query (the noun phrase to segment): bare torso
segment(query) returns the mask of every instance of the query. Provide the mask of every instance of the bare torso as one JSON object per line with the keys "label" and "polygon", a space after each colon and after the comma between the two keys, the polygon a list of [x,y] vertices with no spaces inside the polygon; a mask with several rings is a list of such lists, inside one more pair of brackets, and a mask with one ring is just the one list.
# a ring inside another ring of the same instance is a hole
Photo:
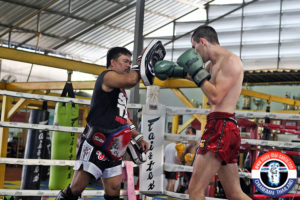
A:
{"label": "bare torso", "polygon": [[210,63],[208,69],[211,74],[210,82],[215,85],[218,92],[224,92],[224,96],[219,102],[214,104],[211,100],[210,102],[209,100],[211,108],[211,112],[222,112],[235,113],[236,105],[240,95],[242,87],[243,77],[243,68],[242,63],[238,57],[230,52],[225,50],[223,55],[218,57],[217,61],[213,64]]}

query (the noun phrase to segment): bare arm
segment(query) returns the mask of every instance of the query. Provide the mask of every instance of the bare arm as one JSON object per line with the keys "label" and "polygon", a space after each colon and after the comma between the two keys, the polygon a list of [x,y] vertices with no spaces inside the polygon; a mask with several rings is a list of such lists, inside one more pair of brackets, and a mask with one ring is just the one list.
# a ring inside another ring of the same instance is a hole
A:
{"label": "bare arm", "polygon": [[135,86],[138,82],[140,80],[139,73],[140,72],[132,70],[128,73],[118,73],[114,71],[110,71],[106,73],[103,79],[102,89],[107,92],[109,92],[113,90],[115,88],[131,88]]}
{"label": "bare arm", "polygon": [[230,58],[226,59],[226,60],[225,64],[223,61],[221,68],[217,73],[215,79],[215,83],[209,82],[211,81],[206,81],[202,84],[201,88],[208,99],[210,103],[214,104],[215,105],[220,103],[224,98],[229,91],[234,85],[239,78],[240,74],[243,73],[243,70],[241,62],[236,56],[230,56]]}

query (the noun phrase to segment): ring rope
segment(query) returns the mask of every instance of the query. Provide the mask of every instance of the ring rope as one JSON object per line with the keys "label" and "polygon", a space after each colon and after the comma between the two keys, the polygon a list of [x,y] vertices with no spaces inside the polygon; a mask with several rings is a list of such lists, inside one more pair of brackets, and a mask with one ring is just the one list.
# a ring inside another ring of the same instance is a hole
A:
{"label": "ring rope", "polygon": [[[236,111],[235,114],[236,118],[265,118],[267,117],[273,119],[281,119],[296,120],[300,120],[300,114],[296,114],[276,113],[259,112],[247,111]],[[172,107],[168,106],[166,107],[167,115],[173,115],[178,114],[182,115],[201,114],[209,114],[210,110],[208,109],[187,108],[179,107]]]}
{"label": "ring rope", "polygon": [[[59,160],[41,159],[30,159],[16,158],[12,158],[0,157],[0,164],[4,164],[27,165],[34,165],[53,166],[74,166],[75,164],[75,160]],[[122,162],[122,167],[125,167],[124,162]],[[133,166],[137,166],[135,163]]]}
{"label": "ring rope", "polygon": [[[164,191],[164,194],[168,196],[182,199],[189,199],[189,195],[187,194],[177,193],[168,191]],[[205,200],[223,200],[219,198],[208,197],[205,197]]]}
{"label": "ring rope", "polygon": [[248,145],[266,146],[272,147],[287,148],[300,148],[300,141],[299,143],[295,142],[291,142],[275,141],[262,140],[252,139],[242,139],[241,142],[241,144]]}
{"label": "ring rope", "polygon": [[[180,165],[176,164],[164,163],[163,166],[164,166],[164,170],[170,172],[193,172],[193,168],[192,166]],[[251,173],[245,172],[239,172],[240,177],[245,178],[243,177],[247,178],[251,178]]]}
{"label": "ring rope", "polygon": [[75,161],[73,160],[58,160],[40,159],[32,159],[14,158],[10,158],[0,157],[0,163],[3,164],[7,164],[24,165],[35,165],[52,166],[73,166],[75,165]]}
{"label": "ring rope", "polygon": [[186,141],[190,140],[199,141],[201,138],[201,136],[190,135],[186,135],[176,134],[165,133],[164,138],[165,136],[165,140],[178,141]]}
{"label": "ring rope", "polygon": [[[0,95],[16,97],[21,98],[31,99],[45,101],[63,102],[68,103],[74,103],[82,105],[87,105],[89,106],[91,102],[90,100],[73,98],[66,97],[62,97],[45,95],[34,94],[18,92],[5,90],[0,90]],[[142,105],[140,104],[127,104],[127,108],[138,108],[136,109],[142,108]]]}
{"label": "ring rope", "polygon": [[[241,144],[250,145],[267,146],[271,147],[288,148],[300,148],[300,143],[295,142],[291,142],[273,141],[264,140],[250,139],[241,139]],[[175,134],[165,133],[165,139],[168,140],[179,140],[182,138],[194,138],[196,137],[194,136],[186,136]],[[195,138],[200,138],[201,137],[197,137]]]}
{"label": "ring rope", "polygon": [[72,127],[64,126],[52,125],[34,124],[18,122],[10,122],[0,121],[0,127],[16,128],[29,129],[34,129],[50,131],[70,132],[77,133],[81,133],[84,131],[84,127]]}
{"label": "ring rope", "polygon": [[273,129],[277,128],[288,129],[300,130],[300,126],[283,125],[272,124],[268,123],[267,123],[260,124],[264,127],[267,127],[272,129],[275,128]]}
{"label": "ring rope", "polygon": [[272,129],[270,130],[278,130],[282,132],[286,132],[295,134],[300,135],[300,131],[298,131],[300,128],[299,126],[286,126],[282,125],[270,124],[264,124],[260,125],[260,127]]}
{"label": "ring rope", "polygon": [[[300,156],[300,152],[292,151],[281,150],[277,150],[275,151],[279,151],[285,154],[295,156]],[[251,148],[248,150],[255,150],[263,152],[268,152],[269,150],[270,149],[261,148],[263,149],[257,148]]]}
{"label": "ring rope", "polygon": [[[0,189],[0,195],[19,196],[57,196],[60,191],[61,190],[26,190],[8,189]],[[104,190],[85,190],[82,192],[82,196],[104,196]],[[121,190],[120,193],[121,196],[127,196],[127,191],[125,190]],[[135,194],[139,196],[140,192],[136,190],[135,193]]]}

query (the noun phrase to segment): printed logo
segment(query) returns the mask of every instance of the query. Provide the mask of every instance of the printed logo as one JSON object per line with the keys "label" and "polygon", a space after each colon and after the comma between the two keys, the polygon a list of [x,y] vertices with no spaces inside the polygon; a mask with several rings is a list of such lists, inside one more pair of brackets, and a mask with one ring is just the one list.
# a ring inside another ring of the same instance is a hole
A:
{"label": "printed logo", "polygon": [[98,159],[101,160],[107,160],[105,156],[101,151],[97,150],[96,153]]}
{"label": "printed logo", "polygon": [[252,168],[252,180],[257,190],[262,193],[268,196],[274,197],[281,196],[289,192],[293,187],[296,182],[297,176],[296,166],[291,158],[284,154],[278,151],[271,151],[264,154],[259,157],[255,162]]}
{"label": "printed logo", "polygon": [[102,146],[105,142],[106,138],[105,135],[99,132],[97,132],[93,134],[93,143],[98,146]]}
{"label": "printed logo", "polygon": [[86,141],[84,141],[82,148],[82,150],[80,156],[80,160],[88,161],[90,158],[90,156],[93,150],[93,147]]}

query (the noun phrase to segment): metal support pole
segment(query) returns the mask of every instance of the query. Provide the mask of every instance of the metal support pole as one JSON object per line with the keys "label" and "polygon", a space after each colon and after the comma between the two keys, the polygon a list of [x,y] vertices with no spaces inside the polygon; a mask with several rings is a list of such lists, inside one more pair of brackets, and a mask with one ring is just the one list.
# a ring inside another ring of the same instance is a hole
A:
{"label": "metal support pole", "polygon": [[[239,53],[240,55],[240,59],[242,59],[242,55],[243,41],[243,30],[244,26],[243,28],[244,24],[244,7],[242,7],[241,22],[241,28],[240,43],[240,49]],[[243,0],[243,3],[245,3],[245,0]]]}
{"label": "metal support pole", "polygon": [[172,134],[178,134],[178,127],[179,115],[174,115],[172,121]]}
{"label": "metal support pole", "polygon": [[281,44],[281,40],[282,24],[282,17],[283,13],[282,8],[283,0],[280,1],[280,6],[279,21],[279,30],[277,31],[279,31],[278,35],[279,33],[278,38],[278,47],[277,62],[277,69],[279,69],[280,65],[280,54]]}
{"label": "metal support pole", "polygon": [[8,47],[11,48],[11,36],[12,32],[10,30],[8,37]]}
{"label": "metal support pole", "polygon": [[[136,17],[135,26],[134,41],[133,60],[133,64],[136,64],[137,57],[139,56],[142,50],[143,46],[143,32],[144,14],[144,10],[145,0],[137,0],[136,5]],[[129,102],[132,103],[138,103],[139,101],[139,82],[135,87],[131,88],[130,91]],[[135,109],[130,111],[130,116],[134,124],[138,125],[138,121],[137,110]]]}

